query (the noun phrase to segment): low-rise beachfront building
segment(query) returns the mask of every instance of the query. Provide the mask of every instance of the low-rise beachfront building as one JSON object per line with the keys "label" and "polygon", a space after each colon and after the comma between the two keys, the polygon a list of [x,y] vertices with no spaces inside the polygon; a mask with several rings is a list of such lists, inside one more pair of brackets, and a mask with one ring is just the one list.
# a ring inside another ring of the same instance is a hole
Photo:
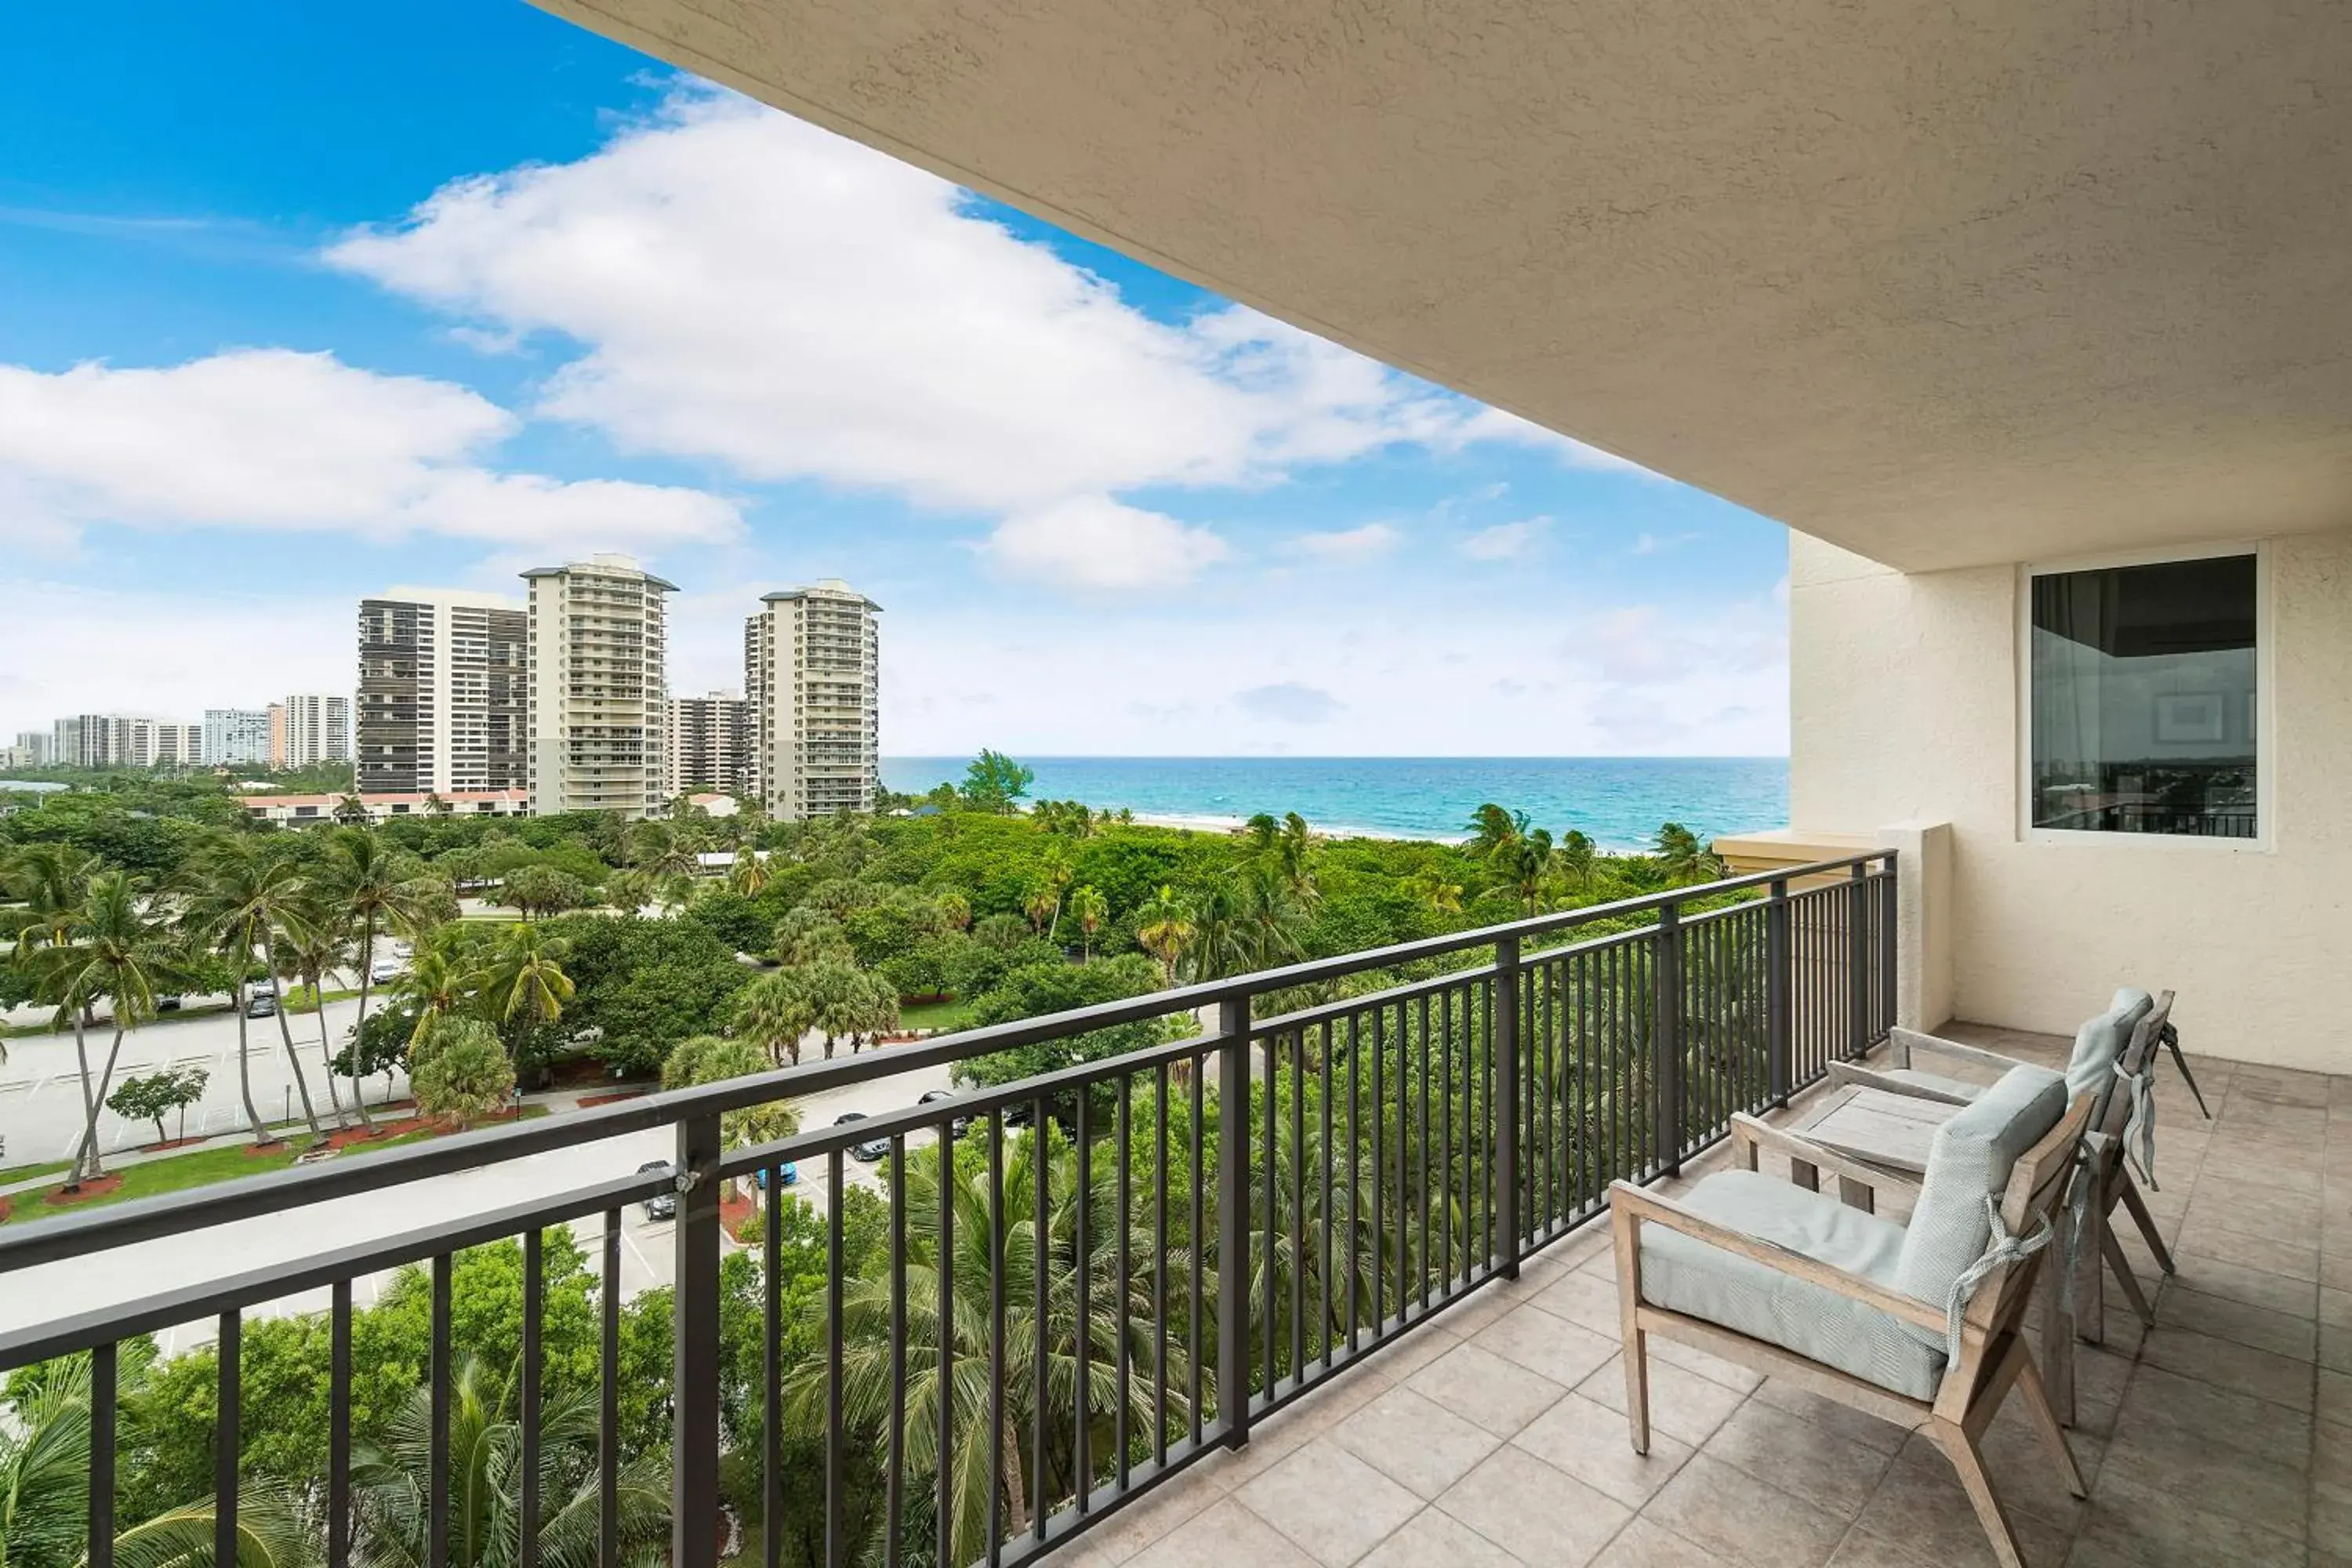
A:
{"label": "low-rise beachfront building", "polygon": [[530,814],[529,792],[512,789],[497,791],[415,792],[374,793],[353,795],[252,795],[236,797],[248,816],[257,821],[291,826],[343,819],[351,815],[350,804],[356,800],[360,813],[372,823],[410,816],[522,816]]}

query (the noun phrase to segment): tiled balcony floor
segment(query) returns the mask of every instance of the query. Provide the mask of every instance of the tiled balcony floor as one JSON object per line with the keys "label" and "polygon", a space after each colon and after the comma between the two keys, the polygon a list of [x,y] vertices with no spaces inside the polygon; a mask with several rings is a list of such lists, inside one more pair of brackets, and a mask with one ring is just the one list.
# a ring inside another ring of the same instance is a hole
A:
{"label": "tiled balcony floor", "polygon": [[[1055,1556],[1055,1568],[1693,1568],[1722,1563],[1760,1568],[1961,1568],[1994,1561],[1951,1467],[1927,1439],[1654,1338],[1652,1455],[1633,1456],[1623,1422],[1615,1282],[1601,1226],[1529,1264],[1517,1282],[1486,1289],[1262,1426],[1245,1449],[1204,1463]],[[2110,1286],[2105,1348],[2082,1347],[2075,1446],[2091,1498],[2071,1500],[2011,1402],[1989,1437],[1993,1478],[2032,1565],[2352,1565],[2352,1080],[2191,1059],[2217,1120],[2207,1124],[2168,1061],[2158,1076],[2158,1191],[2148,1199],[2181,1265],[2158,1298],[2158,1327],[2145,1332]],[[2012,1054],[2055,1062],[2063,1040],[1957,1026],[1950,1033]],[[2143,1282],[2159,1278],[2135,1235],[2127,1243]]]}

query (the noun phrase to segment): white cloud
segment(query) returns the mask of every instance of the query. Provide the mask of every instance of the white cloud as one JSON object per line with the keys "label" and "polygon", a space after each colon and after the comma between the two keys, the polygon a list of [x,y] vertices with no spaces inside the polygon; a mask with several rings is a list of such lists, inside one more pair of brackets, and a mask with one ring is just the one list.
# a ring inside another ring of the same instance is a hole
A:
{"label": "white cloud", "polygon": [[[1217,309],[1180,325],[1151,320],[1097,278],[977,214],[965,192],[873,151],[732,96],[681,92],[656,117],[574,163],[521,168],[446,185],[397,226],[352,233],[328,251],[329,262],[459,316],[495,345],[514,335],[553,337],[578,351],[543,386],[539,413],[598,427],[624,449],[717,462],[750,480],[808,479],[895,494],[928,507],[1008,519],[992,546],[1003,560],[1026,563],[1060,504],[1088,497],[1097,503],[1145,486],[1261,485],[1297,464],[1345,460],[1394,441],[1449,449],[1480,439],[1556,444],[1558,439],[1241,307]],[[1171,557],[1200,563],[1207,546],[1160,528],[1129,527],[1129,539],[1160,553],[1133,567],[1047,574],[1084,586],[1165,576]]]}
{"label": "white cloud", "polygon": [[1326,563],[1347,564],[1373,561],[1391,552],[1402,541],[1402,532],[1390,523],[1373,522],[1352,529],[1307,533],[1294,537],[1284,545],[1286,552]]}
{"label": "white cloud", "polygon": [[0,661],[0,731],[47,727],[57,715],[78,711],[131,711],[194,721],[208,707],[259,706],[291,690],[349,690],[355,673],[352,596],[209,589],[200,594],[119,592],[67,583],[18,580],[11,584]]}
{"label": "white cloud", "polygon": [[1629,552],[1637,556],[1664,553],[1676,549],[1698,538],[1697,532],[1689,531],[1662,536],[1644,531],[1639,533]]}
{"label": "white cloud", "polygon": [[1516,559],[1526,555],[1549,528],[1551,520],[1544,515],[1492,526],[1470,534],[1462,543],[1462,552],[1475,560],[1489,562]]}
{"label": "white cloud", "polygon": [[1294,680],[1248,689],[1234,694],[1237,704],[1254,717],[1286,724],[1300,725],[1327,722],[1342,710],[1344,704],[1328,691]]}
{"label": "white cloud", "polygon": [[40,547],[69,544],[84,525],[103,521],[158,531],[199,528],[345,531],[380,538],[421,531],[513,544],[649,547],[670,542],[726,540],[740,530],[733,504],[701,490],[605,480],[567,482],[540,475],[494,472],[480,458],[518,427],[514,416],[463,386],[427,378],[378,374],[344,364],[331,354],[246,349],[165,368],[117,368],[89,363],[55,374],[0,364],[0,537]]}
{"label": "white cloud", "polygon": [[1213,531],[1100,497],[1080,496],[1013,516],[998,526],[982,550],[1006,574],[1080,591],[1126,591],[1180,585],[1228,555],[1227,546]]}
{"label": "white cloud", "polygon": [[1457,446],[1483,440],[1513,442],[1549,452],[1568,467],[1602,471],[1619,471],[1655,478],[1660,477],[1641,465],[1548,428],[1496,407],[1483,407],[1454,429],[1441,444]]}

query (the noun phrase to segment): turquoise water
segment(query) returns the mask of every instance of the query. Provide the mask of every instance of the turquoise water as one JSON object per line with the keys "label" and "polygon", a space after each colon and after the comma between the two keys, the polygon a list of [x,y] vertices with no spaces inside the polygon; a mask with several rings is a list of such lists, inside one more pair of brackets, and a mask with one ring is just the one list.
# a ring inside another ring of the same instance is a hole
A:
{"label": "turquoise water", "polygon": [[[1216,825],[1244,818],[1255,813],[1297,811],[1320,831],[1415,837],[1461,837],[1472,810],[1488,800],[1528,813],[1535,824],[1556,833],[1579,827],[1607,849],[1644,845],[1663,821],[1677,820],[1702,837],[1786,824],[1788,813],[1788,763],[1783,758],[1090,758],[1024,756],[1019,761],[1035,771],[1034,798],[1076,799],[1101,809],[1125,807],[1149,818]],[[922,793],[941,781],[961,781],[969,758],[885,758],[880,765],[883,784],[896,792]]]}

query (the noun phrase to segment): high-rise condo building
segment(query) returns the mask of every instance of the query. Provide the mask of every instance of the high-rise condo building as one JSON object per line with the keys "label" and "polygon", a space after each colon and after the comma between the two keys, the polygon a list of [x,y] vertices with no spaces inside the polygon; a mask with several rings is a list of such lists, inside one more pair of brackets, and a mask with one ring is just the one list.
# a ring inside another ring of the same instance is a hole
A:
{"label": "high-rise condo building", "polygon": [[529,786],[533,814],[605,809],[636,818],[659,810],[667,796],[665,597],[676,585],[645,573],[627,556],[600,553],[588,561],[524,572],[529,589]]}
{"label": "high-rise condo building", "polygon": [[60,766],[149,768],[160,765],[193,765],[203,760],[203,730],[200,725],[139,715],[110,714],[79,714],[56,721],[51,731],[51,755]]}
{"label": "high-rise condo building", "polygon": [[287,766],[299,768],[326,762],[349,761],[352,756],[350,699],[341,695],[313,693],[289,695],[286,700]]}
{"label": "high-rise condo building", "polygon": [[809,587],[765,595],[761,611],[747,620],[745,642],[746,691],[756,730],[754,758],[757,791],[770,815],[787,820],[872,810],[878,782],[878,605],[834,579]]}
{"label": "high-rise condo building", "polygon": [[272,702],[268,708],[268,763],[273,770],[285,768],[288,764],[287,708],[283,702]]}
{"label": "high-rise condo building", "polygon": [[21,753],[20,766],[48,766],[53,755],[53,733],[48,731],[29,731],[17,733],[15,742],[15,749]]}
{"label": "high-rise condo building", "polygon": [[467,793],[526,788],[528,776],[529,615],[520,600],[462,590],[397,590],[360,602],[356,781],[362,793]]}
{"label": "high-rise condo building", "polygon": [[750,702],[735,693],[715,692],[698,696],[674,698],[667,704],[667,753],[670,777],[665,794],[671,797],[698,788],[747,795],[751,793],[755,729]]}
{"label": "high-rise condo building", "polygon": [[203,760],[210,764],[267,764],[269,760],[271,724],[269,710],[206,710],[204,721]]}

